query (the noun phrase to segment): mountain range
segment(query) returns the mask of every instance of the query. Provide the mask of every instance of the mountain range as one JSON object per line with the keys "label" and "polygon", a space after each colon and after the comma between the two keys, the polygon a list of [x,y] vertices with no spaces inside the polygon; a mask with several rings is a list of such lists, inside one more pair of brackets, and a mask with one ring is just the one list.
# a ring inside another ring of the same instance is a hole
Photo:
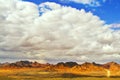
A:
{"label": "mountain range", "polygon": [[41,70],[48,71],[66,71],[71,72],[69,71],[76,72],[82,71],[80,72],[84,71],[82,72],[89,71],[102,71],[106,70],[115,71],[120,71],[120,64],[119,64],[115,62],[110,62],[103,64],[98,64],[94,62],[92,63],[88,62],[82,63],[84,64],[79,64],[75,62],[60,62],[56,64],[51,64],[47,63],[45,64],[39,63],[35,61],[36,62],[24,61],[16,61],[18,62],[10,63],[0,63],[0,68],[40,68]]}

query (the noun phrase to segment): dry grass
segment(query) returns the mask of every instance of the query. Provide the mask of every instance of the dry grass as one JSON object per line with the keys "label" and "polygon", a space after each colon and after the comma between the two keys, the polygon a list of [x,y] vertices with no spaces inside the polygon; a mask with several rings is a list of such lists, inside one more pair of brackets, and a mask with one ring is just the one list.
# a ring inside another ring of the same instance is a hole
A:
{"label": "dry grass", "polygon": [[[103,75],[105,75],[104,71],[102,74],[96,72],[86,73],[86,74],[89,74],[89,76],[85,76],[85,72],[83,76],[83,74],[79,75],[77,74],[73,74],[63,73],[65,74],[54,72],[41,72],[41,70],[37,68],[38,69],[33,68],[29,69],[31,68],[25,68],[21,69],[0,69],[0,80],[120,80],[120,76],[119,78],[120,74],[118,72],[116,77],[108,78]],[[91,76],[93,77],[88,77]]]}

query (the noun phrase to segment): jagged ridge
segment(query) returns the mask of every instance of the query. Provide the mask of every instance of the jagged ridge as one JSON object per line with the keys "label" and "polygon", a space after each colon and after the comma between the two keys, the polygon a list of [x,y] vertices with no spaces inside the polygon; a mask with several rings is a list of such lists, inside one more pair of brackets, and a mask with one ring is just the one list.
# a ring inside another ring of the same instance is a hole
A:
{"label": "jagged ridge", "polygon": [[66,63],[62,62],[56,64],[52,64],[46,63],[48,64],[42,64],[35,61],[36,62],[24,61],[17,61],[19,62],[11,63],[4,63],[0,64],[0,68],[41,68],[42,70],[49,71],[71,71],[69,70],[73,71],[77,71],[75,72],[80,71],[102,71],[106,69],[108,69],[112,71],[117,71],[118,70],[119,72],[120,68],[120,64],[119,64],[115,62],[109,62],[105,64],[97,64],[94,62],[92,63],[86,62],[82,64],[79,64],[75,62],[64,62]]}

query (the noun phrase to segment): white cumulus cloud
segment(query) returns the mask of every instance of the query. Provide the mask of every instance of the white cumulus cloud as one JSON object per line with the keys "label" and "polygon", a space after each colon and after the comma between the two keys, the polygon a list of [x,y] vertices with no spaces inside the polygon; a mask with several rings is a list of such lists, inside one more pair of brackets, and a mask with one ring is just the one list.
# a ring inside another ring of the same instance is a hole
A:
{"label": "white cumulus cloud", "polygon": [[[106,25],[99,17],[94,15],[90,12],[86,12],[84,9],[78,10],[74,8],[65,6],[62,6],[58,4],[49,2],[43,3],[38,6],[30,2],[26,2],[19,0],[7,0],[8,2],[4,0],[0,0],[0,12],[1,10],[0,17],[0,59],[3,61],[11,60],[12,61],[25,59],[30,60],[36,60],[42,62],[49,62],[70,61],[75,61],[79,62],[88,61],[96,61],[98,62],[106,60],[112,60],[108,57],[104,57],[103,55],[111,55],[110,57],[114,54],[115,54],[119,55],[120,51],[119,52],[120,42],[119,31],[116,32],[110,29],[110,25]],[[44,12],[43,13],[40,17],[38,12],[42,12]],[[120,57],[113,56],[113,57],[118,58]],[[112,58],[116,61],[117,59]],[[39,7],[40,7],[40,11],[39,11]]]}

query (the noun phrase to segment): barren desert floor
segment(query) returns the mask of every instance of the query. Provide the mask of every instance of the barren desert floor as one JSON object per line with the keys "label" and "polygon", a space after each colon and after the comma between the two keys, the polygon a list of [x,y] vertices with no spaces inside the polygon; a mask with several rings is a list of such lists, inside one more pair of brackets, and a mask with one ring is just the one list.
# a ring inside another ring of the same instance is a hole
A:
{"label": "barren desert floor", "polygon": [[64,73],[50,72],[41,72],[41,70],[39,69],[0,69],[0,80],[120,80],[120,76],[116,75],[118,76],[115,76],[107,77],[102,74],[100,76],[100,74],[96,76],[95,76],[92,74],[81,75],[80,73],[80,75],[76,74],[78,75],[68,73]]}

